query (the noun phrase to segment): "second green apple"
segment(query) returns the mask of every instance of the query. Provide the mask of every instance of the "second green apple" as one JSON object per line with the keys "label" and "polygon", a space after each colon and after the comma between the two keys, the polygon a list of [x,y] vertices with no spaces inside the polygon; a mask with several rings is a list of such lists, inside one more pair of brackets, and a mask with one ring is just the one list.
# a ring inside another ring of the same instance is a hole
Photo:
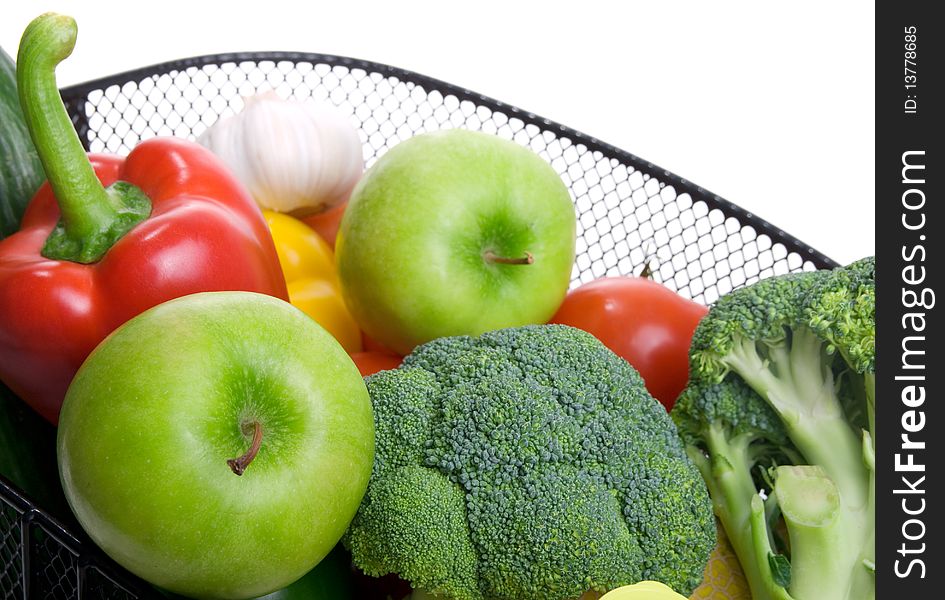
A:
{"label": "second green apple", "polygon": [[560,305],[567,290],[574,259],[576,216],[569,192],[553,168],[530,150],[496,136],[464,130],[447,130],[415,136],[391,149],[373,165],[355,188],[341,224],[336,245],[336,257],[346,303],[366,334],[403,355],[419,344],[442,336],[475,335],[494,329],[546,322]]}

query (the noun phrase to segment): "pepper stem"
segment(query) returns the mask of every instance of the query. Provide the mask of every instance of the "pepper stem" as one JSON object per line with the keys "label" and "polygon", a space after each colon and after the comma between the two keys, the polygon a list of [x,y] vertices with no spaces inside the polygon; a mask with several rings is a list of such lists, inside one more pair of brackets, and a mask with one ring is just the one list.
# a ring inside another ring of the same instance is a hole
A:
{"label": "pepper stem", "polygon": [[494,251],[488,250],[483,253],[483,259],[488,262],[497,264],[520,265],[528,265],[534,263],[534,258],[532,254],[526,251],[524,257],[505,257],[497,255]]}
{"label": "pepper stem", "polygon": [[259,452],[261,445],[263,429],[258,420],[255,420],[250,423],[243,423],[244,432],[250,424],[253,428],[253,436],[250,448],[242,455],[236,458],[226,460],[227,464],[236,476],[241,476]]}
{"label": "pepper stem", "polygon": [[29,132],[60,209],[61,219],[47,239],[41,254],[47,258],[84,263],[97,262],[117,240],[150,214],[151,202],[140,189],[127,182],[117,182],[107,189],[102,186],[92,167],[60,97],[55,76],[55,67],[71,54],[76,42],[77,28],[74,18],[48,12],[36,18],[28,25],[21,38],[17,60],[17,80],[20,102]]}

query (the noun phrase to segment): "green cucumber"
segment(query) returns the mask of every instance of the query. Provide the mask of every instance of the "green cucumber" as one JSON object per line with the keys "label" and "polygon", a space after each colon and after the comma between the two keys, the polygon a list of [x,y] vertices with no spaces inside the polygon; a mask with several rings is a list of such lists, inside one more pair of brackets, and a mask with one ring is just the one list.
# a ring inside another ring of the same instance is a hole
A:
{"label": "green cucumber", "polygon": [[17,230],[25,207],[45,179],[45,175],[36,150],[30,138],[20,106],[18,97],[14,62],[4,50],[0,47],[0,240]]}

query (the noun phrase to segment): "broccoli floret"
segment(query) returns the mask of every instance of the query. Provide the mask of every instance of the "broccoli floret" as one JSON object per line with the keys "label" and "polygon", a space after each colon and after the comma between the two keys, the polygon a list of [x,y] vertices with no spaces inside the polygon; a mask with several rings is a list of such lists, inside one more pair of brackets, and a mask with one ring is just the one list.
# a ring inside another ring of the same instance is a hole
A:
{"label": "broccoli floret", "polygon": [[867,257],[842,268],[831,270],[813,286],[805,310],[809,324],[821,337],[829,342],[828,351],[838,350],[843,356],[845,361],[858,373],[873,373],[875,366],[875,257]]}
{"label": "broccoli floret", "polygon": [[377,441],[374,471],[365,499],[344,539],[356,564],[373,576],[394,572],[428,594],[450,599],[571,599],[589,590],[603,591],[646,579],[660,580],[686,594],[697,586],[717,537],[707,490],[665,410],[649,395],[639,374],[591,335],[563,325],[543,325],[507,329],[473,337],[442,338],[418,347],[397,370],[378,373],[366,380],[374,408]]}
{"label": "broccoli floret", "polygon": [[[690,352],[690,382],[672,413],[710,491],[715,509],[742,564],[755,600],[783,599],[806,600],[860,600],[875,596],[872,567],[873,511],[873,377],[875,349],[875,284],[873,259],[865,259],[844,268],[768,278],[722,297],[697,327]],[[797,521],[783,516],[790,541],[781,543],[775,523],[783,517],[779,498],[791,497],[795,515],[807,509],[796,504],[806,486],[813,490],[835,489],[839,507],[830,523],[831,534],[812,535]],[[793,465],[809,467],[803,477],[785,468]],[[828,562],[814,557],[817,552],[835,559]]]}
{"label": "broccoli floret", "polygon": [[351,528],[345,543],[358,558],[359,567],[368,575],[381,576],[393,572],[435,594],[459,600],[475,600],[481,598],[477,585],[477,560],[464,515],[465,498],[462,490],[437,471],[414,464],[391,469],[388,476],[378,478],[359,510],[359,526]]}
{"label": "broccoli floret", "polygon": [[874,424],[873,419],[875,391],[875,257],[868,257],[853,263],[847,267],[831,271],[814,286],[806,303],[805,314],[807,325],[827,342],[827,353],[839,353],[846,367],[861,377],[852,379],[861,381],[866,397],[869,431],[873,432]]}
{"label": "broccoli floret", "polygon": [[701,445],[705,443],[705,431],[715,427],[728,438],[742,438],[746,445],[759,443],[765,446],[782,447],[790,443],[783,423],[771,406],[737,376],[729,374],[721,382],[706,382],[693,379],[678,399],[671,414],[684,441],[690,445]]}

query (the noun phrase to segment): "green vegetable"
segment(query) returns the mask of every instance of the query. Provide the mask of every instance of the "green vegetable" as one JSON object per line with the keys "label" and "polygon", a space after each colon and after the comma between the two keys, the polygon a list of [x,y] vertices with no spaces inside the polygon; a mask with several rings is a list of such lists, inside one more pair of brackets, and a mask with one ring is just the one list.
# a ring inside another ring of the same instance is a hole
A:
{"label": "green vegetable", "polygon": [[0,382],[0,474],[11,482],[31,500],[61,520],[71,522],[72,515],[66,503],[59,481],[55,450],[56,429],[19,399],[4,385]]}
{"label": "green vegetable", "polygon": [[[690,353],[690,381],[672,413],[690,454],[707,482],[716,512],[734,548],[756,600],[865,600],[874,597],[874,453],[875,261],[869,257],[844,268],[770,278],[722,297],[696,329]],[[782,521],[789,539],[781,539]]]}
{"label": "green vegetable", "polygon": [[30,138],[20,106],[16,83],[15,65],[12,59],[0,47],[0,240],[17,230],[25,207],[44,180],[45,175],[36,150]]}
{"label": "green vegetable", "polygon": [[648,579],[662,581],[687,594],[699,583],[717,536],[707,491],[664,409],[647,392],[637,372],[588,333],[558,324],[500,330],[477,337],[440,338],[417,348],[399,369],[379,373],[366,379],[375,412],[376,450],[372,479],[365,498],[344,539],[356,565],[374,577],[394,572],[418,589],[414,594],[453,599],[576,598],[589,589],[603,591]]}

